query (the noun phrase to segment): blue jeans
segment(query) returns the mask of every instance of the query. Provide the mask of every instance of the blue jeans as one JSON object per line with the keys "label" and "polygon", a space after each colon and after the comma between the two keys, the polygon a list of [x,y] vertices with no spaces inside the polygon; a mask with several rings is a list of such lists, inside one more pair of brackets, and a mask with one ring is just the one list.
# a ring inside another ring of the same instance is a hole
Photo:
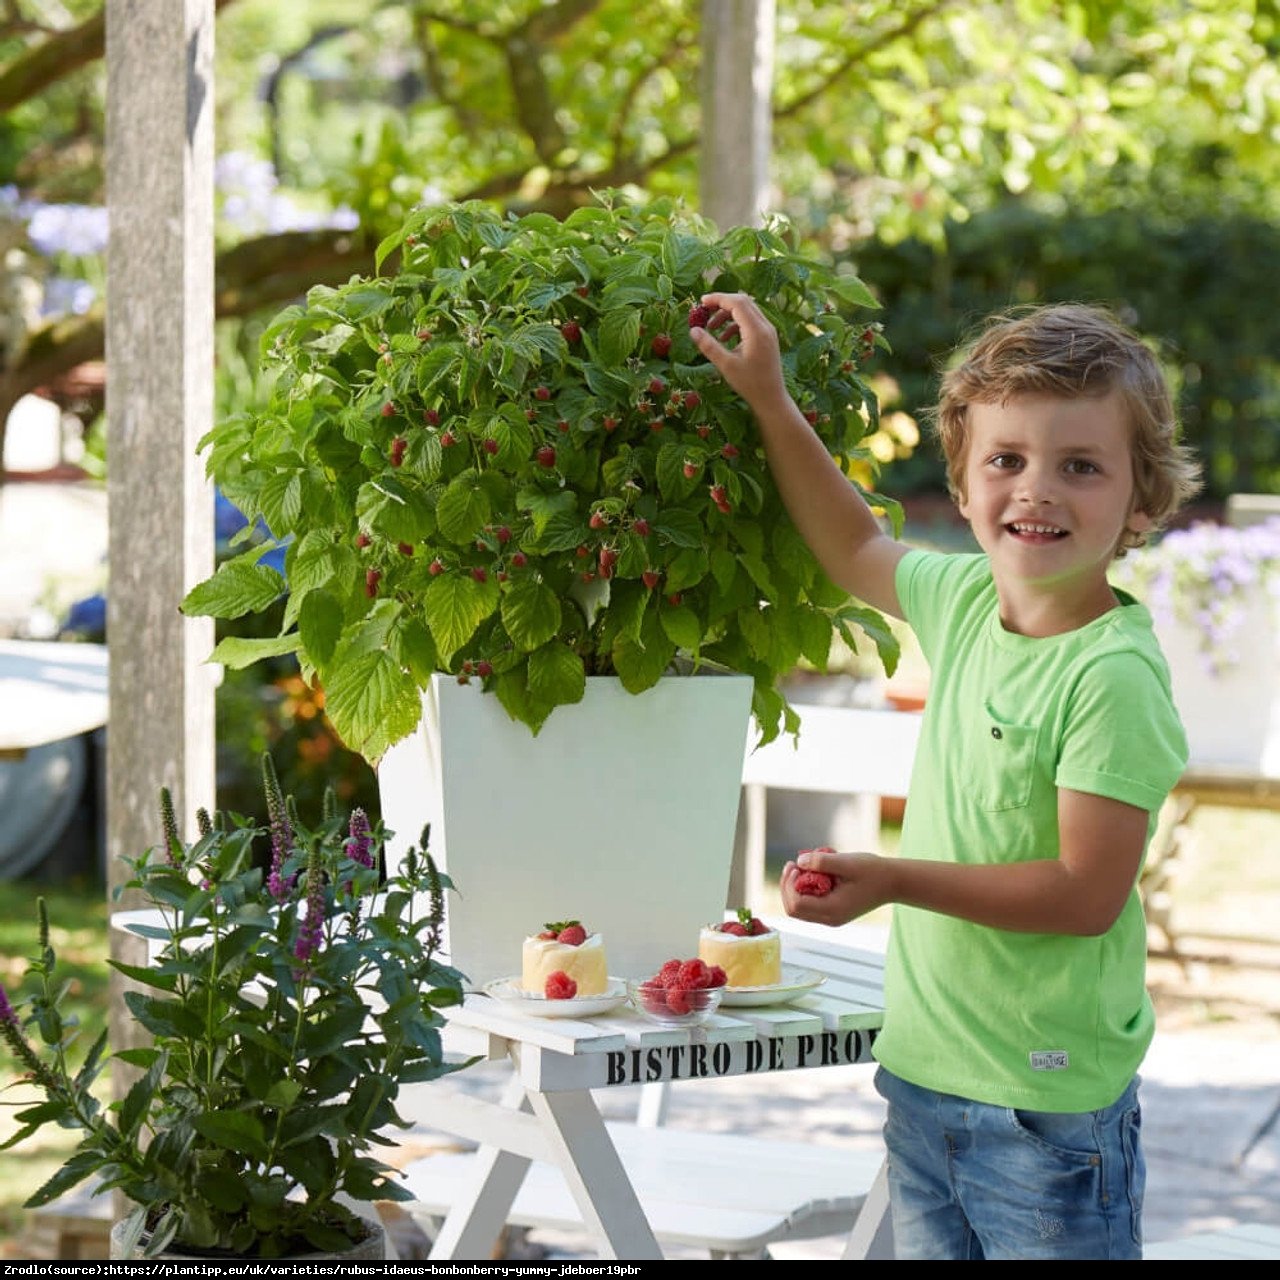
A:
{"label": "blue jeans", "polygon": [[880,1067],[875,1078],[876,1089],[888,1103],[885,1134],[895,1255],[898,1259],[952,1260],[1013,1259],[1135,1260],[1141,1259],[1141,1216],[1146,1166],[1141,1152],[1137,1076],[1114,1104],[1096,1112],[1063,1114],[1002,1108],[914,1086]]}

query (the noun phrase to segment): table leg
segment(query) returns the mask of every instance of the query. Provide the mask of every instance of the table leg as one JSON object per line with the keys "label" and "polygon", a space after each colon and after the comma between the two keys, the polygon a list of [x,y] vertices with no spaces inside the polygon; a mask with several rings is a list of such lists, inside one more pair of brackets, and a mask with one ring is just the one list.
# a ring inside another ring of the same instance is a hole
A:
{"label": "table leg", "polygon": [[[454,1259],[482,1259],[491,1257],[495,1242],[503,1229],[515,1198],[524,1180],[530,1159],[486,1143],[479,1148],[474,1181],[449,1212],[432,1246],[429,1257],[431,1261]],[[504,1088],[500,1105],[509,1110],[528,1110],[523,1085],[514,1077]]]}
{"label": "table leg", "polygon": [[887,1161],[882,1163],[851,1231],[842,1258],[849,1260],[890,1260],[894,1258],[892,1228],[889,1208]]}
{"label": "table leg", "polygon": [[534,1114],[539,1118],[552,1145],[557,1162],[587,1226],[600,1242],[602,1257],[637,1260],[663,1257],[633,1188],[589,1091],[548,1094],[532,1092],[528,1095]]}

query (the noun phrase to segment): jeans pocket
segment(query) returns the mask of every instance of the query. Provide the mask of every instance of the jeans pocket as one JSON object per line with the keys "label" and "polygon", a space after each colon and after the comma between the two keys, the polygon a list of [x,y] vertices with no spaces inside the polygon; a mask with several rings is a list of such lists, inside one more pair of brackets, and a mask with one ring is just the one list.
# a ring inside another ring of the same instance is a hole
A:
{"label": "jeans pocket", "polygon": [[1092,1113],[1055,1113],[1012,1109],[1007,1113],[1015,1130],[1021,1137],[1047,1154],[1055,1156],[1069,1164],[1097,1166],[1100,1162]]}
{"label": "jeans pocket", "polygon": [[1140,1107],[1136,1105],[1124,1112],[1121,1121],[1120,1137],[1124,1160],[1130,1216],[1130,1228],[1134,1244],[1141,1246],[1143,1235],[1143,1208],[1145,1193],[1145,1160],[1140,1142],[1141,1119]]}

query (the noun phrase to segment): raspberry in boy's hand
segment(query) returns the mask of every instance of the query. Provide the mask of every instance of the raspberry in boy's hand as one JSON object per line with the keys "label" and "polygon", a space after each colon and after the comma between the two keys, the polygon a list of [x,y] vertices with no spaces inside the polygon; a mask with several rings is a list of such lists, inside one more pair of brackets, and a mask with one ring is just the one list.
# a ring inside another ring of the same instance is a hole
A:
{"label": "raspberry in boy's hand", "polygon": [[800,872],[793,883],[793,887],[796,893],[803,896],[826,896],[834,887],[834,877],[822,872],[805,870]]}

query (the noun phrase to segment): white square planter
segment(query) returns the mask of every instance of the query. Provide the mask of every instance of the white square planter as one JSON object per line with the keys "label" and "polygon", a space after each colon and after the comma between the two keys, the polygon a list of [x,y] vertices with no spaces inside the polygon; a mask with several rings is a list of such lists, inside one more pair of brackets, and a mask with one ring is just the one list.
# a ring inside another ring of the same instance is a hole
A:
{"label": "white square planter", "polygon": [[1186,621],[1157,618],[1156,633],[1170,666],[1174,699],[1188,736],[1191,765],[1232,767],[1271,776],[1280,776],[1280,630],[1270,601],[1264,594],[1250,603],[1233,645],[1241,661],[1219,672],[1210,672],[1200,649],[1201,635]]}
{"label": "white square planter", "polygon": [[447,945],[449,960],[476,985],[519,972],[521,941],[548,921],[574,917],[605,937],[611,975],[645,977],[668,958],[695,956],[700,924],[721,918],[726,903],[748,727],[752,681],[739,676],[669,677],[642,695],[630,695],[615,678],[591,678],[583,702],[555,709],[536,738],[480,687],[437,675],[423,697],[423,719],[415,733],[388,751],[378,769],[384,823],[396,833],[387,854],[394,864],[430,821],[432,853],[457,886],[447,899]]}

